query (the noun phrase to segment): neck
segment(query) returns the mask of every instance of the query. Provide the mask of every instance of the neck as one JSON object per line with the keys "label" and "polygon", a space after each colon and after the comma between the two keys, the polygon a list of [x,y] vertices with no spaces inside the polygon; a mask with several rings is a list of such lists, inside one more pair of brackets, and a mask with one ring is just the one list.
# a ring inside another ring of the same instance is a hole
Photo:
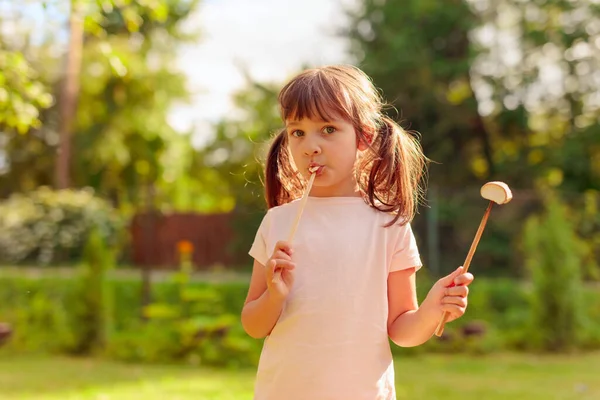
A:
{"label": "neck", "polygon": [[357,183],[354,181],[347,184],[342,185],[326,186],[313,186],[310,193],[310,197],[362,197],[359,189]]}

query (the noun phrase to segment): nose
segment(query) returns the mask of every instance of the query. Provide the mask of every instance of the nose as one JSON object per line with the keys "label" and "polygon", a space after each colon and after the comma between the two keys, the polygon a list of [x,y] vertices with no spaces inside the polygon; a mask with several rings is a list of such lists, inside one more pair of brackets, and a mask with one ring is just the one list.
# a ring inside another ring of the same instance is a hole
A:
{"label": "nose", "polygon": [[313,137],[309,139],[309,137],[313,135],[307,135],[307,136],[304,141],[304,147],[303,151],[306,156],[312,156],[317,155],[321,153],[321,149],[320,144],[319,144],[317,139]]}

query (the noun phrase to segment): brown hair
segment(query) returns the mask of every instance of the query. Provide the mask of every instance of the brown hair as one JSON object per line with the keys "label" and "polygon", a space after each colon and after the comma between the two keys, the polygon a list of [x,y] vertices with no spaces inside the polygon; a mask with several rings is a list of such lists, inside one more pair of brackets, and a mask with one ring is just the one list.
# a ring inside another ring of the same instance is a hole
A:
{"label": "brown hair", "polygon": [[[336,117],[340,117],[352,123],[359,140],[369,145],[356,167],[356,180],[365,201],[377,210],[393,214],[394,218],[387,226],[393,225],[401,218],[403,224],[411,221],[424,194],[422,181],[426,176],[426,159],[416,135],[403,129],[394,121],[382,113],[384,105],[373,84],[366,74],[356,67],[340,65],[306,70],[283,87],[278,98],[282,120],[308,118],[330,121]],[[287,134],[285,128],[275,136],[268,153],[265,173],[266,201],[269,208],[287,203],[301,196],[304,184],[299,173],[293,169],[287,146]]]}

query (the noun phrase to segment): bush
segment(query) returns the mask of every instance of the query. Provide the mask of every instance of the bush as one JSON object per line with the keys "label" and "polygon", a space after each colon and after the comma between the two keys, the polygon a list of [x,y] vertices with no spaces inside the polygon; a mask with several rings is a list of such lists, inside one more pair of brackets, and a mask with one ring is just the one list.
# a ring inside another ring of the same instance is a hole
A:
{"label": "bush", "polygon": [[112,328],[112,298],[111,285],[107,278],[107,272],[115,265],[113,251],[107,248],[97,229],[92,229],[84,250],[83,261],[79,269],[74,296],[76,300],[69,304],[71,320],[71,330],[74,334],[73,341],[66,347],[72,352],[78,354],[90,353],[96,350],[101,350],[108,342]]}
{"label": "bush", "polygon": [[43,187],[27,194],[16,194],[0,203],[0,261],[11,263],[35,263],[43,265],[79,258],[92,228],[98,229],[100,237],[114,247],[121,238],[119,234],[124,228],[124,222],[107,202],[95,196],[91,190],[64,190],[54,191],[48,188]]}
{"label": "bush", "polygon": [[[243,330],[239,317],[247,289],[247,283],[229,283],[211,284],[200,282],[183,282],[180,275],[171,280],[153,282],[152,288],[153,302],[142,313],[141,298],[141,280],[133,278],[108,279],[113,306],[100,307],[90,300],[100,295],[101,291],[87,300],[82,295],[82,278],[88,275],[74,274],[74,278],[51,277],[50,273],[32,277],[3,275],[0,268],[0,314],[2,321],[10,324],[14,331],[12,338],[3,347],[2,351],[70,353],[96,350],[95,354],[126,361],[161,362],[185,362],[224,366],[256,365],[263,341],[250,338]],[[102,333],[107,325],[99,319],[90,317],[93,309],[100,314],[108,310],[111,314],[108,321],[110,335],[105,336],[105,345],[90,345],[96,342],[98,332]]]}
{"label": "bush", "polygon": [[13,330],[13,335],[5,347],[24,352],[62,352],[75,341],[74,334],[71,329],[70,318],[68,306],[74,297],[75,281],[50,278],[31,279],[23,277],[0,278],[0,314],[2,321],[10,324]]}
{"label": "bush", "polygon": [[583,312],[581,271],[582,259],[582,247],[567,214],[567,210],[553,194],[549,193],[546,198],[545,212],[541,217],[530,217],[525,226],[524,237],[526,264],[531,274],[533,285],[531,300],[531,309],[532,313],[530,338],[535,347],[551,351],[567,350],[580,345],[584,318]]}
{"label": "bush", "polygon": [[[114,307],[99,307],[94,309],[109,311],[111,332],[98,354],[118,360],[150,362],[179,362],[223,366],[256,366],[263,341],[250,338],[243,330],[239,316],[246,296],[247,286],[246,282],[210,283],[188,281],[184,274],[169,280],[156,280],[152,287],[153,302],[143,313],[147,319],[142,319],[141,280],[133,278],[113,278],[108,274],[107,281],[114,299]],[[14,330],[10,340],[2,347],[2,351],[19,352],[27,351],[72,352],[89,332],[81,326],[84,322],[80,309],[82,285],[78,275],[73,278],[55,277],[49,271],[32,277],[12,276],[0,270],[0,315]],[[478,278],[471,287],[469,308],[464,317],[446,326],[444,338],[433,338],[422,346],[407,349],[392,345],[394,355],[418,354],[425,352],[465,352],[478,354],[515,349],[532,348],[529,327],[531,314],[528,302],[531,289],[517,281]],[[600,349],[600,287],[588,286],[583,289],[582,313],[586,316],[580,349]],[[98,322],[100,332],[103,324]]]}
{"label": "bush", "polygon": [[123,360],[157,362],[186,360],[190,362],[224,366],[237,366],[256,363],[259,348],[253,340],[248,337],[241,327],[239,319],[239,309],[243,301],[242,296],[237,296],[237,305],[229,308],[224,296],[216,287],[196,285],[190,282],[190,270],[183,265],[181,270],[170,283],[175,295],[168,300],[162,298],[145,307],[142,312],[146,320],[137,322],[127,331],[117,336],[111,341],[108,351],[110,355]]}

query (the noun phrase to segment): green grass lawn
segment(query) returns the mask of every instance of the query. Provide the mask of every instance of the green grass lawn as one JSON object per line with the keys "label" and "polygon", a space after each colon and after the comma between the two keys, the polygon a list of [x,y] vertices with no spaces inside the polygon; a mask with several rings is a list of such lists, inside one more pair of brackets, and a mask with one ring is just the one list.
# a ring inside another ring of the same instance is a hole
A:
{"label": "green grass lawn", "polygon": [[[125,400],[133,399],[156,400],[201,400],[252,399],[254,370],[233,371],[199,368],[188,366],[157,366],[124,364],[101,360],[35,356],[11,356],[0,354],[0,399],[47,400],[89,399],[100,400]],[[523,400],[578,399],[600,399],[600,353],[571,356],[540,356],[509,354],[482,357],[426,355],[396,360],[396,374],[398,399],[488,400],[513,399]]]}

